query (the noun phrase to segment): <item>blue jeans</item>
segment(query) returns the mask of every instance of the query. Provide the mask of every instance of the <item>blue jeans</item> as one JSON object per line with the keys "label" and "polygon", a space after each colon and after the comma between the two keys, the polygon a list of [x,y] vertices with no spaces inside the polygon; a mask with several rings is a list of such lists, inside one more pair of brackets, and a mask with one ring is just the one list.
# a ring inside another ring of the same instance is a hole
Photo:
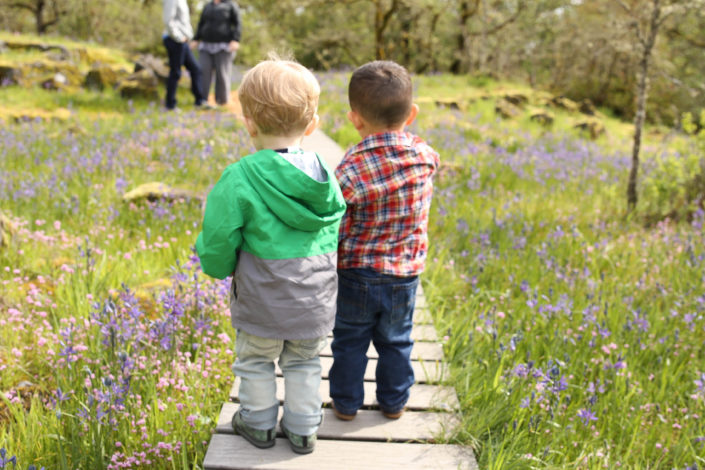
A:
{"label": "blue jeans", "polygon": [[181,76],[181,67],[185,66],[191,77],[191,90],[195,100],[195,105],[200,105],[207,100],[203,94],[201,71],[200,67],[189,47],[188,42],[180,43],[167,36],[163,38],[163,44],[167,50],[169,62],[169,74],[167,80],[165,104],[167,109],[174,109],[177,103],[176,98],[176,94],[178,82]]}
{"label": "blue jeans", "polygon": [[409,390],[415,381],[410,359],[413,342],[411,335],[418,277],[398,277],[380,274],[368,269],[338,270],[339,284],[336,319],[331,347],[334,359],[329,375],[330,385],[330,395],[337,409],[344,414],[353,414],[362,406],[364,399],[363,381],[368,359],[366,355],[371,339],[379,355],[376,371],[376,398],[382,411],[393,413],[402,410],[409,398]]}
{"label": "blue jeans", "polygon": [[285,393],[283,419],[284,426],[295,434],[308,436],[316,433],[322,419],[322,401],[319,391],[321,379],[321,368],[319,354],[326,344],[328,338],[322,337],[305,340],[288,340],[264,338],[237,330],[236,351],[237,357],[232,369],[235,375],[241,378],[239,394],[241,416],[245,424],[260,430],[268,430],[276,427],[279,403],[276,397],[276,382],[274,360],[277,359],[285,380]]}

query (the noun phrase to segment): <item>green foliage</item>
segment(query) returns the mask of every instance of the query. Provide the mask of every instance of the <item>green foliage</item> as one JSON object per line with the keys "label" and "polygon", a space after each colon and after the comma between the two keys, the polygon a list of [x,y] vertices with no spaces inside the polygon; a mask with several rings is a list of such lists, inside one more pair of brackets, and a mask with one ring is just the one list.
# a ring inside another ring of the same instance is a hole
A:
{"label": "green foliage", "polygon": [[[640,210],[649,223],[667,218],[680,220],[691,219],[696,212],[705,210],[705,130],[697,131],[691,115],[687,113],[683,120],[683,127],[686,133],[694,137],[681,143],[675,152],[668,152],[653,157],[645,163],[650,168],[643,182],[643,204]],[[705,116],[704,112],[701,122]]]}

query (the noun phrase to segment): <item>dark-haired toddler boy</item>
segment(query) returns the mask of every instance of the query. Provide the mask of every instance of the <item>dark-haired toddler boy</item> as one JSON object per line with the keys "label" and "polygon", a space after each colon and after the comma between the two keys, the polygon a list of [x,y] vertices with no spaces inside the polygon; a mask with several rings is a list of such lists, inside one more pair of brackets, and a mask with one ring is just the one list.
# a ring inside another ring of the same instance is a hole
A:
{"label": "dark-haired toddler boy", "polygon": [[338,253],[338,300],[332,347],[334,362],[329,375],[334,414],[340,419],[352,420],[364,401],[363,379],[367,361],[366,353],[372,340],[379,356],[376,372],[376,397],[383,415],[395,420],[402,415],[414,378],[410,357],[413,344],[411,333],[418,276],[424,268],[428,242],[427,236],[428,216],[433,190],[432,177],[439,165],[439,155],[420,138],[404,130],[417,116],[419,108],[413,102],[411,77],[405,68],[391,61],[374,61],[359,67],[352,75],[348,89],[350,109],[348,116],[363,140],[348,150],[335,172],[348,205],[341,224]]}

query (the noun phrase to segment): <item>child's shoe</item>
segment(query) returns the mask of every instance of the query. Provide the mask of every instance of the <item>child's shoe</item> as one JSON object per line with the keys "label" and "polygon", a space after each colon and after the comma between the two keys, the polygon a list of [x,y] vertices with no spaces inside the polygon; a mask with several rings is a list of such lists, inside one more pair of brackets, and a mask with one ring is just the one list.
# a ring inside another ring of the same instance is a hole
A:
{"label": "child's shoe", "polygon": [[398,419],[402,416],[404,412],[404,408],[400,409],[400,410],[393,412],[386,411],[382,409],[382,413],[386,418],[394,420]]}
{"label": "child's shoe", "polygon": [[232,426],[235,432],[245,438],[249,442],[260,449],[270,448],[275,445],[275,429],[263,430],[256,429],[244,423],[240,415],[240,410],[234,414],[232,421]]}
{"label": "child's shoe", "polygon": [[300,454],[308,454],[313,452],[316,443],[317,437],[315,433],[308,436],[304,436],[296,434],[290,431],[285,426],[281,420],[280,425],[282,431],[289,441],[291,447],[294,452]]}
{"label": "child's shoe", "polygon": [[355,418],[356,414],[357,413],[351,414],[345,414],[339,411],[336,407],[334,402],[332,400],[331,405],[332,409],[335,416],[339,419],[345,421],[351,421]]}

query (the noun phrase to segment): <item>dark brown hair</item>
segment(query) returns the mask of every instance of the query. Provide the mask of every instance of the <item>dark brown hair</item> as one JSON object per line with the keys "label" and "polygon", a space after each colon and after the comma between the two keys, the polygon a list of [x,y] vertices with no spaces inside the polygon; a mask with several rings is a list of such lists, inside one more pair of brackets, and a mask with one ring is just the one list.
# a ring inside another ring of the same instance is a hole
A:
{"label": "dark brown hair", "polygon": [[411,77],[406,69],[397,63],[390,61],[374,61],[363,65],[354,71],[351,77],[348,91],[350,108],[371,124],[386,127],[394,127],[404,123],[410,113],[413,102]]}

